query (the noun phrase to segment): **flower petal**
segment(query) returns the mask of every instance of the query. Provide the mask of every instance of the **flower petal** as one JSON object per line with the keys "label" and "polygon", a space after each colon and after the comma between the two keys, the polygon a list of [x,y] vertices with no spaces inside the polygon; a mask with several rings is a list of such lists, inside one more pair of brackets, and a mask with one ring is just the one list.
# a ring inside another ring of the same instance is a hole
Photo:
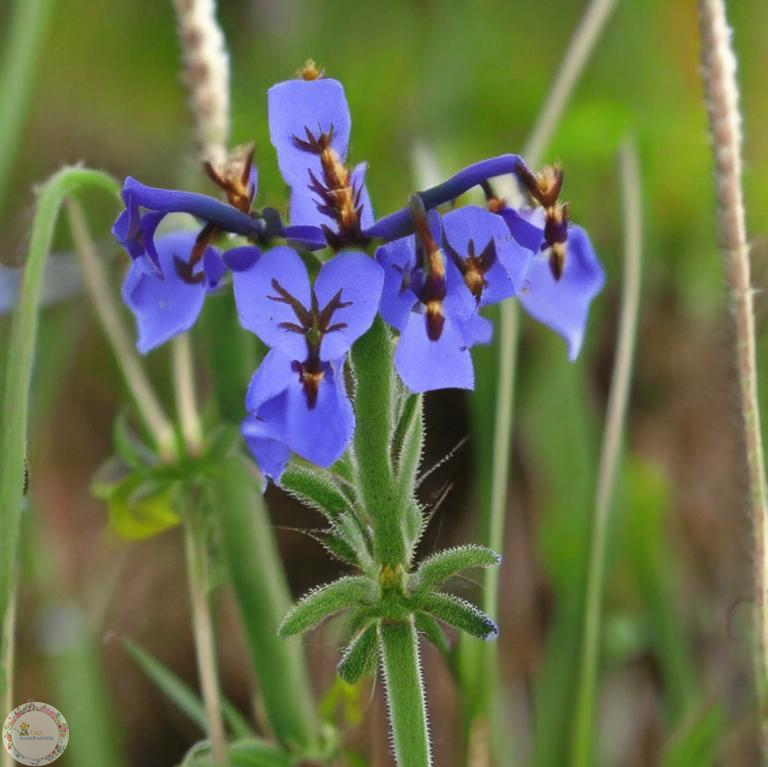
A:
{"label": "flower petal", "polygon": [[[157,250],[163,274],[158,274],[143,258],[133,262],[123,285],[123,297],[126,304],[135,316],[139,333],[137,348],[143,355],[174,336],[191,328],[196,320],[202,308],[206,290],[205,282],[193,283],[184,282],[177,274],[174,261],[177,257],[184,258],[193,245],[196,237],[194,233],[172,233],[157,239]],[[202,269],[202,264],[198,264],[197,273]]]}
{"label": "flower petal", "polygon": [[[311,307],[311,295],[309,278],[304,263],[299,255],[289,247],[279,246],[264,253],[246,270],[233,272],[234,293],[241,325],[255,334],[267,345],[277,347],[292,359],[303,360],[306,355],[305,335],[290,328],[299,324],[296,312],[286,300],[295,300],[304,308]],[[280,295],[280,291],[287,293],[289,298],[285,299]]]}
{"label": "flower petal", "polygon": [[[267,480],[278,482],[290,458],[290,450],[284,442],[280,440],[272,423],[252,415],[245,418],[241,425],[241,431],[246,443],[260,470]],[[262,489],[266,489],[266,483]]]}
{"label": "flower petal", "polygon": [[376,252],[376,259],[384,271],[384,281],[379,310],[383,319],[398,330],[403,331],[410,316],[411,311],[418,299],[411,287],[411,283],[415,262],[415,236],[408,236],[379,247]]}
{"label": "flower petal", "polygon": [[317,400],[314,408],[309,408],[305,394],[299,382],[291,384],[288,389],[286,424],[286,442],[292,450],[305,459],[321,467],[330,467],[340,458],[352,438],[355,421],[353,410],[345,390],[343,376],[343,360],[327,366],[325,375],[319,386]]}
{"label": "flower petal", "polygon": [[412,312],[407,325],[398,342],[395,354],[395,362],[397,370],[404,384],[413,392],[421,392],[449,388],[474,389],[474,373],[471,357],[461,328],[450,316],[446,316],[441,335],[437,341],[430,340],[427,334],[424,314]]}
{"label": "flower petal", "polygon": [[256,413],[263,404],[276,397],[286,389],[292,381],[298,381],[298,376],[293,371],[291,366],[292,360],[277,349],[271,349],[265,356],[250,381],[246,396],[245,405],[248,412]]}
{"label": "flower petal", "polygon": [[277,152],[279,168],[286,183],[296,191],[300,188],[305,189],[310,182],[309,171],[313,171],[317,177],[322,178],[319,156],[300,148],[293,139],[306,140],[306,130],[310,131],[316,138],[322,133],[326,134],[333,130],[331,145],[343,162],[346,157],[351,127],[351,119],[343,87],[337,80],[324,78],[319,80],[306,81],[299,79],[282,82],[269,89],[268,96],[268,110],[270,139]]}
{"label": "flower petal", "polygon": [[604,273],[585,230],[575,224],[568,227],[568,239],[564,271],[560,280],[555,280],[550,269],[547,253],[543,253],[531,260],[523,287],[518,293],[520,302],[528,313],[563,337],[568,344],[569,358],[573,361],[578,357],[582,344],[591,301],[600,291],[604,283]]}
{"label": "flower petal", "polygon": [[330,327],[342,325],[324,336],[320,348],[320,358],[325,361],[336,360],[345,355],[355,341],[368,330],[378,309],[384,277],[383,271],[379,264],[363,252],[350,250],[341,253],[323,265],[316,279],[314,288],[321,312],[338,294],[342,306],[335,310],[330,320]]}

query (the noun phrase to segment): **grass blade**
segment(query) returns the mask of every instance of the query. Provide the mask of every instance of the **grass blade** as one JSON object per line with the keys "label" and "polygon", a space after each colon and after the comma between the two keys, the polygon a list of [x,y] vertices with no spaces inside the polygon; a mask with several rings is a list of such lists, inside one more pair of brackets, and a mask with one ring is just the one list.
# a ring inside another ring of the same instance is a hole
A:
{"label": "grass blade", "polygon": [[609,398],[604,436],[599,466],[594,516],[592,522],[588,575],[584,605],[580,671],[575,712],[571,763],[576,767],[589,767],[593,758],[593,727],[597,690],[597,670],[600,647],[600,635],[609,519],[622,449],[623,433],[628,401],[640,303],[642,235],[642,214],[638,160],[634,143],[628,142],[622,147],[620,159],[625,230],[624,253],[624,279],[616,354]]}

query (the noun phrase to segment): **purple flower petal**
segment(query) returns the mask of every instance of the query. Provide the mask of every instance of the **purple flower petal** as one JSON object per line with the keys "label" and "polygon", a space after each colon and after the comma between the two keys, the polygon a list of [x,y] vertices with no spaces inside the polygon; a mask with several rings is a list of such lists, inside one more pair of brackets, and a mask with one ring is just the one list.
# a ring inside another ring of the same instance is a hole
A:
{"label": "purple flower petal", "polygon": [[409,318],[411,310],[419,300],[411,288],[415,261],[415,239],[413,235],[409,237],[399,239],[380,247],[376,252],[376,258],[384,271],[384,281],[379,311],[383,319],[398,330],[403,331]]}
{"label": "purple flower petal", "polygon": [[497,215],[477,206],[467,206],[450,212],[443,216],[445,246],[446,252],[449,245],[465,262],[469,253],[470,241],[474,244],[475,256],[479,256],[488,245],[493,241],[495,255],[491,265],[484,274],[485,284],[479,302],[480,306],[496,303],[515,295],[515,286],[521,284],[532,252],[515,242],[504,220]]}
{"label": "purple flower petal", "polygon": [[277,349],[271,349],[265,356],[261,364],[251,379],[246,396],[245,405],[248,412],[255,412],[265,403],[281,394],[294,381],[298,381],[298,375],[292,370],[290,358]]}
{"label": "purple flower petal", "polygon": [[288,226],[284,228],[283,234],[290,244],[300,249],[312,251],[319,250],[327,247],[327,240],[325,234],[321,228],[317,226],[311,226],[298,225],[294,226]]}
{"label": "purple flower petal", "polygon": [[230,249],[223,254],[223,259],[227,267],[234,272],[241,272],[250,269],[261,255],[261,251],[256,246],[243,246]]}
{"label": "purple flower petal", "polygon": [[324,335],[320,348],[320,358],[325,361],[337,360],[346,354],[355,340],[368,330],[378,309],[384,277],[382,267],[361,251],[344,251],[323,265],[316,279],[314,289],[321,311],[337,297],[341,303],[330,318],[331,331]]}
{"label": "purple flower petal", "polygon": [[[274,428],[274,424],[257,417],[250,415],[241,423],[241,433],[262,474],[269,480],[278,482],[290,458],[290,450],[284,442],[280,440]],[[266,481],[262,490],[266,489]]]}
{"label": "purple flower petal", "polygon": [[[135,316],[138,328],[138,338],[137,347],[141,354],[145,354],[176,335],[190,329],[194,324],[202,308],[206,291],[205,281],[189,283],[181,279],[177,274],[174,262],[175,258],[184,258],[194,244],[196,237],[194,233],[172,233],[158,239],[157,248],[162,274],[158,274],[143,258],[133,261],[123,286],[123,297],[126,304]],[[210,261],[218,256],[210,247],[204,256]],[[197,274],[204,268],[201,262],[196,269]]]}
{"label": "purple flower petal", "polygon": [[366,229],[372,226],[374,222],[374,216],[373,209],[370,197],[365,181],[367,170],[367,162],[362,162],[355,166],[351,173],[351,180],[352,186],[355,191],[362,190],[360,194],[360,203],[361,207],[360,224],[362,229]]}
{"label": "purple flower petal", "polygon": [[[310,184],[309,170],[319,178],[323,177],[319,157],[300,148],[293,139],[306,140],[307,129],[316,138],[333,130],[332,147],[343,162],[346,158],[351,126],[351,119],[343,87],[338,81],[331,79],[320,79],[308,81],[297,79],[280,83],[269,89],[268,96],[268,108],[270,139],[277,152],[279,167],[285,181],[296,192]],[[292,214],[291,221],[298,221]]]}
{"label": "purple flower petal", "polygon": [[309,408],[304,391],[298,382],[289,386],[286,417],[286,442],[292,450],[305,459],[321,467],[330,467],[341,457],[352,437],[355,421],[353,410],[344,388],[343,371],[343,361],[327,365],[324,377],[319,386],[317,402],[313,408]]}
{"label": "purple flower petal", "polygon": [[553,277],[546,252],[532,259],[524,282],[518,296],[520,302],[528,313],[563,337],[568,345],[570,361],[578,357],[582,344],[591,301],[600,291],[604,283],[604,273],[585,230],[575,224],[568,227],[568,239],[564,271],[559,281]]}
{"label": "purple flower petal", "polygon": [[429,340],[426,330],[425,315],[412,311],[405,329],[401,335],[395,353],[395,362],[398,373],[406,386],[413,392],[422,392],[447,388],[474,389],[474,374],[472,362],[462,327],[459,323],[447,315],[440,338],[436,341]]}
{"label": "purple flower petal", "polygon": [[307,351],[305,335],[296,328],[301,324],[291,302],[307,307],[311,307],[311,288],[306,268],[300,256],[288,246],[278,246],[264,253],[246,271],[233,271],[234,294],[241,325],[257,335],[267,345],[277,347],[292,359],[303,360]]}

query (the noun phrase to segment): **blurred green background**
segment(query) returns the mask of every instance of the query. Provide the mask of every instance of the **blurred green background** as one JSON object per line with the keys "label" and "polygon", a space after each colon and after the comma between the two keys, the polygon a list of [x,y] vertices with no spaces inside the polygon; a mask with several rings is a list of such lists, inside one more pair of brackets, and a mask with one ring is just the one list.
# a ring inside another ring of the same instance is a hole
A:
{"label": "blurred green background", "polygon": [[[621,279],[621,219],[618,199],[617,148],[632,133],[640,149],[645,220],[643,300],[625,460],[612,527],[598,729],[604,765],[757,764],[750,659],[750,544],[727,318],[713,214],[711,163],[700,85],[695,3],[690,0],[620,0],[546,155],[563,162],[573,219],[587,227],[607,270],[607,286],[594,306],[585,352],[575,366],[566,363],[563,343],[524,319],[502,594],[500,646],[510,728],[521,758],[549,751],[557,765],[558,706],[567,694],[568,661],[578,640],[568,616],[583,568],[599,438],[612,362]],[[17,698],[51,701],[68,717],[74,736],[60,764],[87,765],[93,755],[76,749],[77,728],[109,720],[101,754],[113,751],[113,764],[174,765],[200,733],[145,678],[113,638],[131,635],[194,685],[180,537],[174,531],[142,544],[122,545],[107,531],[103,505],[89,496],[90,477],[110,452],[110,428],[123,399],[120,380],[85,300],[54,306],[45,315],[35,377],[31,513],[26,516],[19,604]],[[322,2],[298,0],[222,0],[219,14],[232,54],[233,143],[255,139],[261,204],[284,207],[286,198],[266,129],[266,90],[311,58],[344,83],[353,115],[352,159],[369,161],[368,185],[378,213],[398,208],[414,187],[412,148],[419,141],[432,151],[446,174],[489,155],[521,150],[584,5],[581,0]],[[44,44],[22,145],[13,161],[11,192],[0,214],[3,264],[21,262],[35,185],[64,163],[78,161],[154,185],[208,188],[195,166],[171,5],[155,0],[59,0]],[[730,2],[745,116],[746,195],[757,288],[768,280],[768,11],[764,0]],[[268,496],[294,592],[328,579],[335,567],[302,529],[319,521],[271,489]],[[477,506],[470,446],[443,468],[426,495],[450,479],[455,485],[422,549],[473,538]],[[452,681],[436,654],[425,651],[437,765],[453,765],[458,702]],[[224,589],[218,604],[225,695],[246,710],[249,684],[237,616]],[[448,392],[428,397],[429,457],[437,460],[471,429],[464,395]],[[365,691],[344,731],[374,765],[389,764],[382,701]],[[332,635],[314,634],[308,647],[319,692],[331,686],[337,653]],[[88,210],[105,255],[117,250],[107,239],[114,210],[97,200]],[[757,298],[763,382],[768,381],[768,315]],[[691,727],[699,727],[705,751],[677,754],[675,745]],[[160,351],[148,360],[162,383],[167,361]],[[1,4],[0,31],[7,29],[11,3]]]}

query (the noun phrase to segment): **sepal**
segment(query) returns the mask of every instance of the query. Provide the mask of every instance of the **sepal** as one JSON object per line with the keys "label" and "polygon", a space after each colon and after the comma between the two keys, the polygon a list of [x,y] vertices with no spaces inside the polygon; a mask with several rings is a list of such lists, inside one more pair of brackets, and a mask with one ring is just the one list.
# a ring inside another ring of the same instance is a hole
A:
{"label": "sepal", "polygon": [[377,631],[377,625],[375,622],[370,624],[354,637],[345,649],[337,668],[339,676],[349,684],[356,684],[362,677],[374,674],[379,655]]}
{"label": "sepal", "polygon": [[301,465],[291,461],[286,467],[279,481],[279,486],[298,500],[323,514],[330,523],[334,524],[338,516],[351,509],[348,499],[333,480],[329,472],[313,467]]}
{"label": "sepal", "polygon": [[409,577],[409,590],[416,594],[422,594],[435,589],[449,579],[467,568],[476,567],[488,567],[497,566],[501,561],[501,557],[490,549],[480,545],[471,544],[450,548],[436,553],[425,559],[420,565],[416,572]]}
{"label": "sepal", "polygon": [[452,595],[431,593],[419,600],[418,608],[447,624],[480,639],[487,640],[495,639],[498,635],[498,628],[492,619],[472,604],[458,597]]}
{"label": "sepal", "polygon": [[377,600],[379,596],[379,588],[375,582],[364,576],[346,576],[311,591],[292,607],[278,629],[279,636],[286,637],[302,633],[314,627],[333,614],[352,607],[364,606]]}

